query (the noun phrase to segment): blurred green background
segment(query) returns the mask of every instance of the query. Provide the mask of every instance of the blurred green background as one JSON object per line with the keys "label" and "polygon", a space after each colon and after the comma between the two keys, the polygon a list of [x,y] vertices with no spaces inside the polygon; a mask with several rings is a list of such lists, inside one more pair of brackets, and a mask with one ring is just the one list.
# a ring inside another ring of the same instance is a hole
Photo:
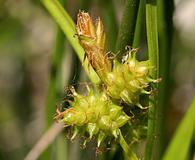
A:
{"label": "blurred green background", "polygon": [[[55,43],[57,28],[56,24],[48,13],[38,0],[0,0],[0,160],[19,160],[23,159],[31,149],[39,140],[45,132],[52,124],[48,124],[47,119],[53,119],[56,107],[55,105],[61,101],[64,95],[64,87],[70,84],[76,84],[84,82],[87,78],[77,57],[69,44],[64,40],[62,54],[60,58],[61,64],[57,73],[57,81],[56,85],[58,90],[56,98],[53,102],[49,102],[48,98],[52,89],[50,88],[53,70],[52,72],[53,55],[55,48]],[[185,112],[195,92],[195,0],[174,0],[174,6],[173,17],[169,17],[171,23],[173,23],[173,27],[169,32],[172,36],[169,50],[171,54],[170,75],[170,80],[168,100],[168,105],[166,108],[165,127],[166,125],[165,134],[166,143],[168,143],[179,121]],[[110,0],[106,2],[103,0],[67,0],[65,7],[75,22],[77,11],[83,9],[89,11],[93,18],[101,16],[105,24],[108,37],[111,41],[108,45],[110,50],[114,49],[118,30],[125,1]],[[62,133],[57,136],[50,149],[53,156],[49,159],[88,160],[96,159],[94,146],[91,144],[92,151],[80,150],[80,142],[71,143],[65,139],[65,135]],[[141,38],[140,51],[146,51],[145,38]],[[48,159],[45,155],[39,159]],[[142,34],[145,35],[145,25]],[[51,111],[48,111],[47,106],[49,106]],[[66,148],[67,152],[62,149]]]}

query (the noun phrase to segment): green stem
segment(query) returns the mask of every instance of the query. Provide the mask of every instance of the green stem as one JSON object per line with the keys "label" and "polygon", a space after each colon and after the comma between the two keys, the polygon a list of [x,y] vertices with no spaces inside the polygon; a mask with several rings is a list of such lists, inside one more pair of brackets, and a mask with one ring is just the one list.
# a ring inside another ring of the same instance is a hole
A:
{"label": "green stem", "polygon": [[[66,36],[71,45],[74,49],[78,56],[81,62],[82,62],[84,58],[84,51],[82,47],[80,45],[77,38],[75,36],[76,32],[74,23],[68,14],[64,9],[60,3],[59,4],[58,0],[41,0],[43,4],[48,10],[60,27]],[[85,62],[83,62],[83,65],[86,72],[87,72],[90,79],[94,84],[98,84],[100,81],[100,80],[95,71],[91,68],[90,69],[90,73],[88,69],[88,63],[86,59]]]}
{"label": "green stem", "polygon": [[[157,79],[159,76],[159,58],[158,39],[157,20],[157,7],[156,0],[147,0],[146,3],[146,22],[147,36],[148,48],[150,64],[152,66],[154,66],[154,69],[150,71],[152,72],[150,74],[152,78]],[[156,133],[155,132],[156,118],[157,118],[156,115],[158,107],[157,106],[157,94],[152,94],[154,95],[150,96],[151,101],[149,105],[149,111],[148,124],[147,141],[145,153],[145,160],[151,160],[153,155],[154,141]],[[158,89],[158,85],[154,85],[155,90],[156,89]]]}
{"label": "green stem", "polygon": [[108,50],[114,51],[117,37],[118,29],[118,25],[117,21],[116,14],[113,2],[113,0],[109,0],[105,1],[106,0],[102,0],[100,1],[101,5],[100,3],[101,6],[100,6],[103,10],[103,19],[105,23],[106,28],[108,48]]}
{"label": "green stem", "polygon": [[125,51],[125,47],[128,45],[132,46],[133,44],[134,35],[136,23],[137,16],[139,4],[139,0],[126,0],[126,2],[125,6],[121,23],[119,30],[118,36],[116,44],[116,52],[119,52],[118,57],[118,58],[120,61]]}
{"label": "green stem", "polygon": [[171,58],[172,30],[172,23],[173,5],[173,1],[171,0],[159,0],[157,4],[158,8],[158,17],[159,19],[158,24],[159,42],[160,46],[159,48],[160,54],[159,53],[160,60],[160,65],[159,72],[161,78],[162,76],[162,80],[159,86],[159,103],[158,112],[157,114],[159,118],[157,120],[157,125],[156,129],[158,137],[157,141],[158,149],[159,150],[155,150],[156,155],[155,159],[162,159],[162,155],[164,150],[165,142],[164,137],[165,139],[165,118],[165,112],[167,107],[168,97],[170,97],[169,86],[169,71]]}
{"label": "green stem", "polygon": [[138,160],[137,156],[136,155],[131,149],[126,142],[123,136],[122,135],[121,130],[119,133],[119,142],[125,153],[128,159],[129,160]]}
{"label": "green stem", "polygon": [[64,137],[65,136],[61,134],[56,140],[56,151],[57,149],[56,153],[57,151],[56,156],[56,160],[68,160],[68,151],[69,147],[67,141],[65,141]]}
{"label": "green stem", "polygon": [[134,37],[133,42],[133,48],[138,48],[140,45],[140,41],[142,33],[143,33],[144,23],[145,17],[144,19],[145,12],[144,14],[145,10],[145,1],[143,0],[141,0],[139,6],[137,18],[136,24]]}

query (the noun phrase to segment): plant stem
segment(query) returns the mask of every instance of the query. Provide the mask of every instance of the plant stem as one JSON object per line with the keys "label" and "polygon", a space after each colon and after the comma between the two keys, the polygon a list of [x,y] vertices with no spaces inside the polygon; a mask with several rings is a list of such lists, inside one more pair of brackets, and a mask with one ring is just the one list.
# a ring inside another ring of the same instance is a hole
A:
{"label": "plant stem", "polygon": [[138,48],[140,46],[140,42],[141,36],[144,26],[144,22],[145,18],[144,19],[145,12],[144,14],[145,10],[145,1],[143,0],[141,0],[139,4],[139,6],[137,18],[136,24],[134,37],[133,42],[133,48]]}
{"label": "plant stem", "polygon": [[[146,24],[147,36],[148,48],[150,64],[150,65],[155,67],[153,68],[155,69],[151,70],[150,74],[152,78],[157,79],[159,76],[159,58],[158,39],[157,20],[157,7],[156,0],[147,0],[146,3]],[[157,118],[156,115],[158,107],[157,106],[158,103],[157,96],[158,98],[157,94],[155,94],[151,96],[150,97],[151,102],[149,104],[148,123],[147,142],[145,152],[145,160],[151,160],[153,155],[154,141],[155,135],[156,135],[155,131],[156,119]],[[155,84],[153,88],[158,89],[158,84]]]}
{"label": "plant stem", "polygon": [[159,86],[159,103],[158,112],[157,114],[159,118],[157,120],[157,125],[156,129],[158,137],[157,141],[158,149],[159,150],[155,150],[155,159],[162,159],[162,155],[164,150],[164,145],[165,139],[164,141],[165,133],[164,129],[165,127],[165,113],[167,106],[168,98],[170,94],[169,89],[169,72],[171,57],[172,34],[172,29],[173,31],[172,24],[173,4],[173,0],[160,0],[157,2],[158,12],[158,19],[159,17],[158,24],[159,42],[160,46],[159,49],[160,55],[159,53],[160,61],[160,65],[159,72],[161,78],[162,76],[162,80]]}
{"label": "plant stem", "polygon": [[57,146],[56,151],[57,149],[56,153],[57,151],[56,156],[56,160],[68,160],[68,151],[69,147],[67,142],[64,138],[64,135],[61,134],[56,140],[56,148]]}
{"label": "plant stem", "polygon": [[[43,4],[48,10],[65,34],[72,47],[73,47],[77,54],[81,62],[83,61],[84,57],[84,51],[82,47],[80,45],[77,38],[75,36],[76,32],[74,23],[68,14],[64,9],[60,3],[59,4],[58,0],[41,0]],[[91,81],[95,84],[99,84],[100,80],[95,71],[91,68],[90,67],[90,72],[89,74],[88,63],[86,59],[83,63],[84,68],[88,75]]]}
{"label": "plant stem", "polygon": [[123,136],[122,135],[121,130],[119,133],[119,142],[125,153],[128,159],[129,160],[138,160],[137,156],[136,155],[131,149],[126,142]]}
{"label": "plant stem", "polygon": [[139,0],[126,0],[126,2],[122,18],[121,24],[119,30],[118,36],[116,44],[116,52],[119,52],[118,57],[118,58],[120,61],[125,51],[125,47],[128,45],[132,46],[133,44],[134,35],[136,23],[137,16],[139,4]]}
{"label": "plant stem", "polygon": [[99,7],[103,8],[103,19],[105,23],[106,28],[108,48],[108,50],[114,51],[117,38],[118,29],[118,25],[116,15],[114,6],[113,1],[114,0],[110,0],[104,1],[106,0],[102,0],[100,1],[101,5],[100,3],[101,6]]}

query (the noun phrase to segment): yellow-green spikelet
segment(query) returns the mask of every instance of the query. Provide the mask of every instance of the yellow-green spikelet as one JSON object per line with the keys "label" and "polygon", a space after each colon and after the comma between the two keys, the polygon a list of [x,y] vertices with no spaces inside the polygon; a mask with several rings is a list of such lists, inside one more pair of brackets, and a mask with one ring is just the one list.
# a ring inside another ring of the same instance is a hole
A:
{"label": "yellow-green spikelet", "polygon": [[117,138],[119,132],[119,128],[126,124],[130,118],[123,112],[122,107],[121,107],[115,104],[110,100],[106,94],[102,92],[100,93],[96,93],[92,90],[90,89],[88,93],[84,96],[79,94],[74,90],[72,89],[74,100],[66,110],[60,113],[56,116],[57,121],[61,122],[62,123],[66,126],[71,126],[73,127],[75,131],[72,136],[73,139],[78,133],[83,134],[88,133],[90,139],[95,136],[98,140],[98,147],[102,141],[108,136],[113,136]]}
{"label": "yellow-green spikelet", "polygon": [[120,101],[121,100],[131,106],[136,105],[142,108],[141,104],[139,99],[141,94],[151,94],[151,92],[147,90],[151,83],[155,83],[159,81],[154,80],[149,77],[149,70],[154,68],[149,65],[149,61],[138,61],[136,58],[137,49],[133,49],[129,50],[129,57],[124,64],[113,63],[111,56],[110,58],[108,52],[106,49],[106,37],[103,25],[100,19],[97,19],[96,25],[94,25],[88,13],[84,12],[78,12],[77,25],[76,30],[77,28],[78,39],[81,45],[84,49],[86,53],[89,62],[105,85],[109,96]]}
{"label": "yellow-green spikelet", "polygon": [[106,90],[107,88],[108,93],[112,98],[120,100],[121,99],[126,103],[129,105],[137,105],[141,107],[139,98],[141,94],[151,94],[151,93],[148,89],[149,84],[157,82],[157,81],[150,78],[149,75],[149,70],[153,68],[149,65],[149,61],[144,61],[138,62],[140,61],[136,60],[136,54],[137,50],[135,49],[129,51],[129,58],[123,63],[125,64],[114,64],[114,66],[112,70],[112,72],[107,73],[107,75],[103,80],[106,85]]}

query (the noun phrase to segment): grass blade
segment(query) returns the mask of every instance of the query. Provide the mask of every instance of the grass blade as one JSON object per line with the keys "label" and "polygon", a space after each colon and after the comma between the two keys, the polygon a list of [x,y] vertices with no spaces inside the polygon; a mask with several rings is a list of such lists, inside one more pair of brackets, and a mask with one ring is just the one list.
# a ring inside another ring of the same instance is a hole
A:
{"label": "grass blade", "polygon": [[187,112],[179,125],[178,129],[177,129],[173,138],[164,156],[163,160],[171,160],[175,159],[179,160],[183,160],[187,159],[191,142],[195,128],[195,98],[194,98]]}
{"label": "grass blade", "polygon": [[138,12],[136,25],[135,30],[135,32],[133,42],[133,48],[138,48],[140,47],[140,43],[141,37],[143,30],[145,22],[145,17],[144,19],[145,13],[145,1],[141,0],[139,6]]}
{"label": "grass blade", "polygon": [[[152,67],[153,65],[155,69],[151,70],[151,72],[150,74],[152,78],[157,79],[159,75],[159,56],[158,39],[157,20],[157,7],[156,0],[147,0],[146,3],[146,24],[147,36],[148,48],[150,64]],[[156,115],[158,107],[157,106],[157,94],[153,94],[155,95],[150,96],[151,101],[149,105],[150,106],[149,109],[148,128],[147,137],[147,141],[145,153],[145,160],[151,160],[153,155],[154,141],[155,135],[156,135],[155,131],[156,119],[157,118]],[[155,83],[154,88],[158,89],[158,85],[156,84]]]}
{"label": "grass blade", "polygon": [[126,142],[123,136],[122,135],[121,131],[119,134],[119,142],[125,153],[125,154],[129,160],[138,160],[138,159],[135,153],[134,153]]}
{"label": "grass blade", "polygon": [[115,9],[114,2],[113,0],[109,0],[105,1],[106,0],[101,0],[100,2],[100,6],[103,11],[103,19],[105,23],[106,33],[107,31],[107,35],[108,41],[107,39],[108,46],[108,50],[114,51],[115,50],[115,46],[117,37],[118,29],[118,25],[116,15]]}
{"label": "grass blade", "polygon": [[118,56],[119,61],[122,57],[125,51],[125,47],[128,45],[132,46],[133,44],[134,35],[136,23],[137,16],[139,5],[139,0],[126,0],[126,2],[125,6],[121,23],[119,30],[118,36],[116,44],[116,52],[120,51],[120,54],[119,52]]}
{"label": "grass blade", "polygon": [[159,85],[159,101],[158,112],[157,114],[159,118],[157,120],[157,124],[156,130],[158,131],[157,136],[158,134],[157,145],[159,146],[157,150],[155,150],[155,159],[162,159],[163,151],[164,153],[165,143],[165,116],[168,105],[168,99],[170,96],[170,85],[169,87],[170,81],[170,67],[172,47],[172,35],[173,29],[172,24],[173,4],[173,0],[160,0],[157,2],[158,12],[158,23],[159,43],[159,57],[160,61],[159,76],[162,77],[162,81]]}

